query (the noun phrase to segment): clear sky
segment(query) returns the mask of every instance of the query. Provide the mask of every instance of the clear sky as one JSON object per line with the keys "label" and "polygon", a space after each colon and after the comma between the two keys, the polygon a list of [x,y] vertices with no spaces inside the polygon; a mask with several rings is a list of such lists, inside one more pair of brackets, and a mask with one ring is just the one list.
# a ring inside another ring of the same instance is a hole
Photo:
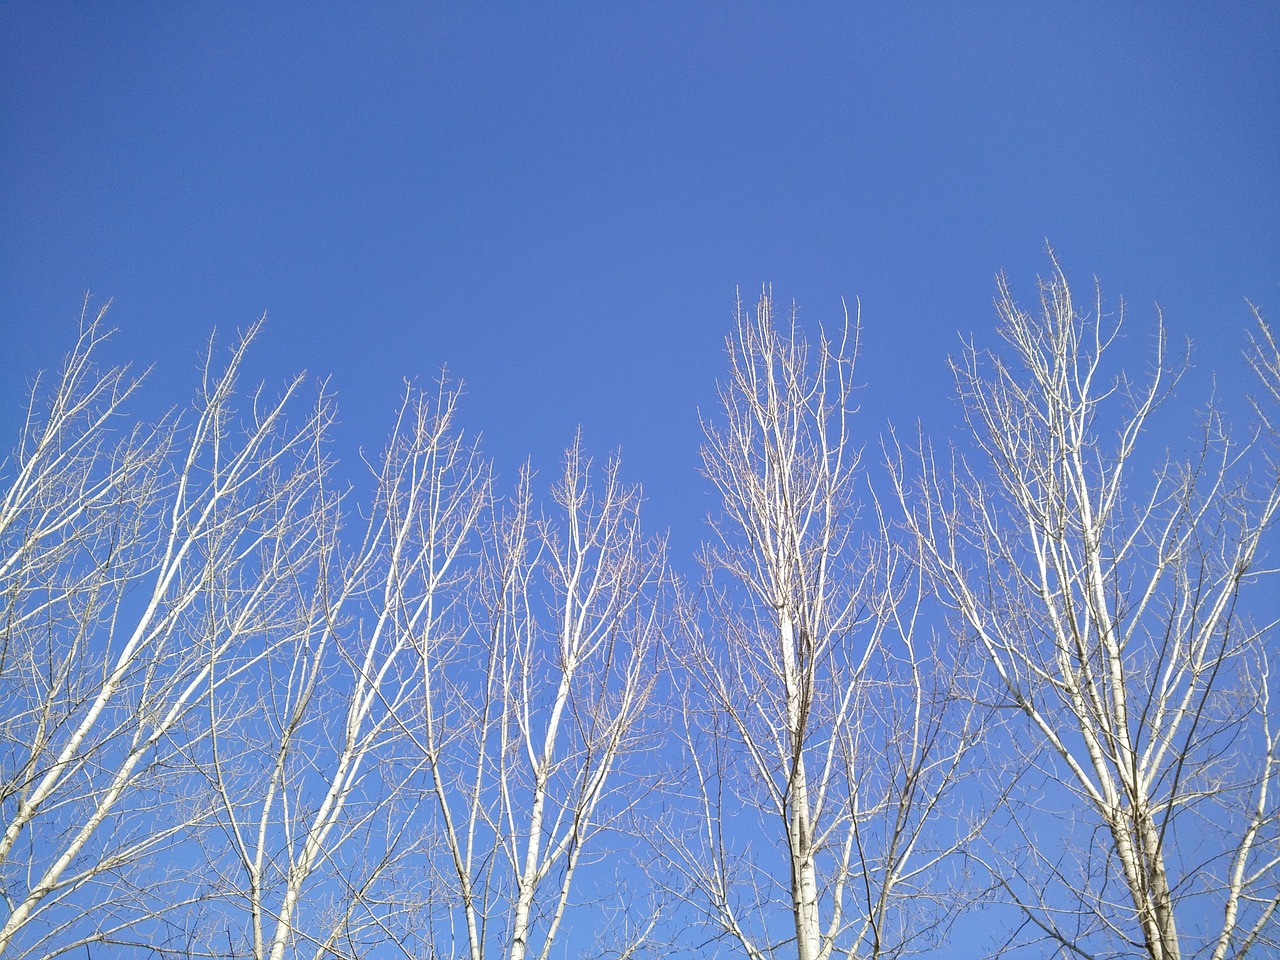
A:
{"label": "clear sky", "polygon": [[629,475],[645,484],[652,518],[691,551],[709,504],[697,474],[698,409],[710,406],[737,286],[751,299],[765,280],[811,324],[839,318],[841,296],[862,299],[865,428],[873,439],[885,421],[953,416],[945,360],[961,331],[989,332],[995,271],[1003,268],[1030,301],[1048,237],[1078,285],[1098,275],[1112,301],[1122,294],[1145,325],[1159,300],[1175,333],[1194,337],[1202,365],[1235,370],[1248,319],[1243,297],[1280,316],[1280,6],[1168,4],[651,4],[342,4],[5,4],[0,11],[0,369],[4,424],[11,424],[24,379],[68,346],[83,293],[112,299],[118,357],[159,364],[153,396],[168,404],[190,395],[199,348],[214,327],[225,333],[268,314],[257,370],[274,380],[300,368],[331,377],[344,413],[342,442],[379,446],[404,377],[430,379],[444,363],[469,386],[463,416],[508,477],[527,454],[547,473],[580,422],[593,451],[621,446]]}
{"label": "clear sky", "polygon": [[338,453],[381,447],[405,377],[427,382],[445,365],[467,383],[462,425],[480,433],[507,480],[527,455],[549,476],[579,423],[597,455],[621,446],[627,476],[644,484],[653,528],[672,528],[675,564],[686,572],[712,502],[698,473],[699,409],[711,411],[736,291],[752,301],[765,281],[811,325],[839,322],[842,297],[862,302],[865,441],[873,446],[886,421],[947,425],[957,419],[946,361],[964,332],[989,339],[998,269],[1031,304],[1047,238],[1078,287],[1098,276],[1109,303],[1128,300],[1135,332],[1147,330],[1158,301],[1175,336],[1194,339],[1199,373],[1239,376],[1251,301],[1280,322],[1280,5],[1272,3],[798,4],[768,3],[130,4],[11,3],[0,4],[0,431],[12,438],[27,376],[56,362],[71,342],[83,295],[114,300],[115,358],[157,364],[150,404],[185,403],[194,390],[200,350],[214,327],[226,334],[268,314],[253,372],[274,382],[301,368],[330,379],[343,412]]}

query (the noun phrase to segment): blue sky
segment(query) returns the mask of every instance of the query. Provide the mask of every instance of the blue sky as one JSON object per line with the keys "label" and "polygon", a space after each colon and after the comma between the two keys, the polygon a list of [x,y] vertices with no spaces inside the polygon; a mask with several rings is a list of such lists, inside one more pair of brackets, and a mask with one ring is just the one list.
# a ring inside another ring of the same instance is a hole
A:
{"label": "blue sky", "polygon": [[268,314],[251,371],[276,383],[300,368],[329,379],[342,411],[338,454],[381,447],[406,377],[428,382],[445,365],[468,385],[461,417],[510,481],[526,455],[549,477],[579,423],[598,456],[621,446],[627,477],[644,484],[651,526],[671,529],[675,564],[687,574],[712,501],[698,471],[699,409],[711,413],[737,288],[749,302],[768,281],[781,302],[798,301],[806,325],[839,322],[842,297],[862,302],[864,439],[872,448],[889,418],[907,429],[919,417],[942,438],[959,417],[945,360],[963,333],[990,340],[997,270],[1032,304],[1048,238],[1082,294],[1096,274],[1109,303],[1129,302],[1136,358],[1159,302],[1174,336],[1195,341],[1194,401],[1214,371],[1235,390],[1250,320],[1244,297],[1280,322],[1280,6],[1273,4],[685,4],[129,4],[7,3],[0,7],[0,431],[12,438],[27,376],[55,364],[72,341],[82,296],[114,300],[115,358],[157,365],[144,405],[184,404],[195,388],[200,351],[215,326],[225,335]]}
{"label": "blue sky", "polygon": [[711,406],[737,286],[751,299],[765,280],[811,324],[838,319],[841,296],[862,299],[865,430],[873,441],[885,420],[955,419],[945,360],[962,332],[992,329],[993,273],[1002,268],[1030,301],[1048,237],[1078,285],[1098,275],[1111,302],[1124,295],[1141,330],[1159,300],[1175,333],[1196,339],[1200,365],[1235,371],[1248,319],[1244,296],[1280,317],[1280,7],[1267,4],[820,5],[816,4],[374,4],[355,12],[335,4],[17,4],[0,9],[0,311],[4,424],[12,422],[25,376],[54,362],[70,340],[82,293],[113,299],[118,356],[159,364],[151,396],[166,404],[188,397],[203,340],[269,315],[255,369],[272,380],[301,368],[330,377],[344,413],[341,443],[379,446],[404,377],[430,379],[444,363],[469,386],[463,417],[509,477],[527,454],[548,472],[580,422],[593,451],[621,446],[629,475],[645,484],[654,523],[672,526],[677,547],[692,549],[709,503],[697,474],[698,409]]}

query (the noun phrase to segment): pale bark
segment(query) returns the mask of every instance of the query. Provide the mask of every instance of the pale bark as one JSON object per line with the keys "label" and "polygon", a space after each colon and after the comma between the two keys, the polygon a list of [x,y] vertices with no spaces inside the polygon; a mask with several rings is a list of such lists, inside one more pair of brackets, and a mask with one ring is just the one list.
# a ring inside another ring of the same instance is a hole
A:
{"label": "pale bark", "polygon": [[[1152,372],[1144,385],[1105,372],[1104,357],[1115,345],[1121,321],[1108,327],[1099,301],[1090,317],[1079,316],[1056,262],[1036,317],[1019,309],[1002,279],[997,303],[1010,358],[968,347],[954,367],[973,438],[973,460],[959,460],[944,478],[926,448],[916,490],[898,473],[898,492],[927,569],[987,658],[994,690],[1023,716],[1032,752],[1023,765],[1042,767],[1058,785],[1042,802],[1064,804],[1063,821],[1087,816],[1102,829],[1077,838],[1082,872],[1064,874],[1039,851],[994,850],[987,866],[1032,927],[1061,949],[1091,956],[1127,955],[1136,946],[1154,960],[1175,960],[1210,948],[1217,959],[1247,952],[1235,932],[1257,831],[1250,823],[1273,821],[1277,810],[1266,798],[1273,762],[1264,680],[1251,673],[1267,654],[1241,607],[1263,538],[1280,509],[1275,470],[1250,476],[1242,461],[1252,448],[1229,440],[1219,414],[1208,411],[1199,455],[1158,465],[1150,484],[1140,480],[1139,442],[1179,377],[1166,358],[1164,329],[1158,328]],[[1187,935],[1183,912],[1200,924],[1214,899],[1223,924],[1208,937]],[[1012,796],[1012,814],[1028,833],[1041,795]],[[1214,769],[1224,751],[1240,756],[1239,768],[1225,782]],[[1235,880],[1220,872],[1233,863]]]}
{"label": "pale bark", "polygon": [[[211,701],[211,779],[218,797],[221,834],[231,841],[232,861],[218,868],[225,885],[219,896],[248,914],[246,938],[257,960],[299,955],[328,956],[340,939],[346,950],[388,948],[408,931],[387,929],[386,909],[391,902],[411,903],[388,877],[412,854],[421,855],[424,842],[391,843],[411,831],[413,805],[401,799],[414,767],[400,732],[421,700],[421,677],[413,664],[415,649],[437,643],[445,613],[461,599],[458,564],[487,500],[487,470],[454,426],[458,389],[444,380],[434,396],[410,389],[375,477],[376,486],[362,540],[349,546],[339,540],[343,510],[332,498],[316,504],[311,541],[319,552],[296,570],[299,588],[291,631],[265,661],[267,669],[228,696]],[[246,712],[252,686],[266,683],[276,708],[268,711],[265,699]],[[247,753],[261,756],[258,777],[242,773]],[[384,849],[370,858],[358,852],[371,844]],[[342,899],[333,897],[335,884],[346,891]]]}
{"label": "pale bark", "polygon": [[[958,713],[953,734],[944,734],[943,716],[959,705],[949,696],[934,697],[938,679],[917,643],[908,571],[863,483],[860,456],[851,433],[853,371],[857,326],[846,319],[840,339],[808,346],[792,317],[779,328],[767,290],[752,313],[739,306],[738,327],[728,344],[730,375],[721,388],[722,416],[705,422],[704,468],[723,500],[723,514],[706,561],[708,603],[686,613],[688,686],[683,717],[702,829],[693,837],[671,828],[668,856],[706,907],[709,925],[749,957],[890,956],[925,946],[955,906],[939,907],[929,888],[928,870],[956,851],[953,842],[923,843],[940,814],[970,733]],[[788,863],[773,864],[746,855],[755,830],[770,832],[785,844]],[[779,944],[773,931],[783,910],[789,913],[794,937]],[[912,913],[931,914],[930,927],[913,929]],[[771,878],[790,875],[782,896],[770,889]],[[897,710],[922,722],[901,728]],[[857,524],[863,498],[868,509],[864,530]],[[732,834],[726,823],[744,824]]]}
{"label": "pale bark", "polygon": [[548,958],[566,914],[584,849],[597,859],[610,853],[605,836],[650,787],[651,774],[642,766],[650,695],[657,681],[657,647],[662,627],[661,594],[666,575],[661,545],[642,538],[638,517],[639,493],[620,482],[616,460],[608,464],[598,485],[592,480],[590,463],[575,440],[554,493],[556,512],[541,518],[535,513],[531,474],[526,470],[509,507],[491,517],[472,632],[460,640],[422,646],[420,667],[429,688],[418,738],[447,853],[434,881],[449,897],[439,923],[439,950],[448,952],[453,929],[465,931],[469,957]]}
{"label": "pale bark", "polygon": [[[132,385],[123,370],[98,371],[93,356],[104,337],[100,316],[85,327],[42,416],[33,412],[15,457],[0,516],[3,674],[8,714],[0,796],[0,873],[6,893],[0,949],[18,957],[56,947],[45,938],[90,920],[124,884],[95,883],[98,878],[139,870],[198,824],[206,811],[158,805],[157,788],[185,790],[190,755],[206,735],[196,708],[219,681],[210,665],[226,657],[244,664],[243,647],[275,622],[278,589],[290,571],[278,562],[280,545],[302,535],[289,506],[308,497],[318,480],[312,452],[329,414],[324,400],[295,427],[286,422],[301,381],[292,381],[276,401],[254,393],[246,418],[233,413],[237,373],[256,327],[240,340],[223,371],[208,363],[194,421],[187,427],[178,415],[150,430],[139,427],[113,435]],[[160,901],[138,913],[140,924],[165,910]],[[48,907],[57,913],[33,929]],[[42,677],[41,660],[57,666]]]}

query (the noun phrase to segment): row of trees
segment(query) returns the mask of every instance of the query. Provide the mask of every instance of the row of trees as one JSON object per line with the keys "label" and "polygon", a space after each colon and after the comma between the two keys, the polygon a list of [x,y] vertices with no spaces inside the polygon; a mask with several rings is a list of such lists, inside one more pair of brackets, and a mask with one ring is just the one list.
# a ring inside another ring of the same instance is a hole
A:
{"label": "row of trees", "polygon": [[500,957],[600,956],[893,957],[929,950],[958,930],[993,954],[1241,958],[1280,949],[1280,743],[1268,654],[1275,614],[1265,550],[1280,504],[1276,449],[1280,351],[1260,317],[1250,359],[1261,383],[1251,432],[1239,437],[1208,407],[1192,457],[1153,456],[1147,434],[1179,376],[1159,327],[1150,375],[1135,381],[1110,365],[1121,320],[1078,311],[1056,263],[1031,314],[1000,284],[1000,350],[966,347],[954,366],[969,434],[952,452],[890,438],[877,497],[852,417],[857,317],[811,344],[765,293],[752,311],[740,305],[718,412],[705,422],[704,472],[723,500],[697,586],[683,585],[639,522],[639,492],[622,481],[616,459],[597,469],[575,439],[547,495],[527,468],[504,496],[475,445],[456,428],[457,386],[408,391],[366,498],[335,488],[330,397],[294,379],[277,395],[237,388],[252,328],[219,367],[212,348],[195,407],[144,426],[127,413],[138,378],[99,364],[104,318],[87,318],[58,378],[37,384],[18,446],[4,467],[0,527],[0,956],[158,953],[186,957]]}
{"label": "row of trees", "polygon": [[508,502],[495,500],[486,465],[453,427],[458,392],[445,383],[431,396],[409,390],[363,511],[332,490],[326,441],[333,406],[323,394],[308,415],[288,421],[302,384],[296,380],[276,399],[254,392],[237,412],[235,382],[252,330],[222,370],[207,369],[193,421],[175,415],[154,428],[116,428],[135,382],[124,369],[98,370],[91,362],[103,336],[100,317],[86,327],[58,382],[32,406],[3,505],[3,845],[0,850],[6,906],[0,951],[16,956],[60,954],[99,942],[196,956],[366,956],[378,943],[412,955],[546,956],[565,910],[574,876],[601,823],[650,776],[637,747],[655,681],[665,567],[661,544],[643,539],[637,523],[638,493],[621,482],[614,462],[596,476],[575,442],[547,514],[536,510],[528,474]]}

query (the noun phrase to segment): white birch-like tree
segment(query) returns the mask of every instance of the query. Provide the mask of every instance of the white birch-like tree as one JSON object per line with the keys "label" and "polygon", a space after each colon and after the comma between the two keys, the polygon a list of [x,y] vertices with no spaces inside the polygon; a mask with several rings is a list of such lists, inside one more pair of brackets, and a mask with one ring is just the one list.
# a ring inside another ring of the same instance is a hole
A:
{"label": "white birch-like tree", "polygon": [[0,621],[2,892],[0,954],[43,958],[98,945],[186,957],[360,957],[381,951],[391,955],[548,956],[565,916],[593,896],[609,905],[601,834],[620,830],[653,782],[647,709],[660,672],[664,547],[640,534],[638,489],[623,485],[615,459],[595,479],[577,441],[568,453],[552,516],[537,513],[528,473],[507,508],[493,505],[487,467],[454,426],[458,390],[445,382],[431,397],[411,390],[375,476],[375,494],[360,520],[334,488],[326,435],[333,408],[325,395],[291,427],[301,377],[272,402],[259,390],[237,405],[236,380],[257,325],[238,342],[225,369],[209,361],[193,415],[174,413],[153,427],[136,426],[124,406],[137,381],[95,363],[105,335],[101,316],[87,321],[59,379],[35,395],[20,444],[5,469],[0,519]]}
{"label": "white birch-like tree", "polygon": [[218,368],[211,348],[194,410],[174,413],[152,428],[131,424],[124,405],[138,383],[125,368],[100,368],[95,358],[106,336],[102,314],[83,320],[80,338],[51,384],[38,383],[17,448],[5,465],[0,511],[0,703],[0,953],[8,957],[51,956],[96,943],[182,945],[197,886],[177,849],[210,813],[191,790],[191,758],[208,739],[203,703],[230,674],[213,666],[229,662],[244,670],[254,661],[244,653],[276,630],[293,558],[311,550],[293,506],[310,498],[320,479],[314,450],[330,413],[323,399],[291,426],[285,414],[299,403],[300,377],[272,399],[261,390],[238,399],[235,382],[255,326],[235,345],[225,366]]}
{"label": "white birch-like tree", "polygon": [[860,449],[851,431],[857,325],[846,317],[838,339],[809,344],[798,329],[795,311],[779,325],[767,289],[753,311],[739,304],[736,330],[728,340],[729,376],[720,386],[721,416],[705,424],[704,469],[724,501],[714,545],[707,551],[705,601],[686,615],[684,726],[695,808],[690,823],[673,825],[668,840],[671,861],[707,915],[700,947],[753,958],[889,957],[930,945],[944,928],[953,906],[938,898],[937,871],[957,850],[961,837],[942,815],[974,730],[950,683],[963,658],[942,670],[919,622],[921,594],[909,563],[895,547],[864,481]]}
{"label": "white birch-like tree", "polygon": [[279,637],[264,637],[260,667],[211,697],[210,745],[201,755],[217,800],[218,830],[210,832],[218,878],[213,889],[229,909],[204,912],[203,927],[228,931],[204,947],[217,955],[219,945],[255,959],[363,957],[378,949],[399,952],[422,902],[429,897],[418,874],[433,840],[422,828],[410,789],[417,762],[403,733],[406,719],[421,704],[423,683],[439,682],[418,669],[417,651],[436,647],[472,571],[460,563],[488,497],[487,468],[454,427],[458,390],[443,379],[434,396],[410,389],[383,459],[375,471],[376,491],[360,541],[348,544],[341,504],[331,495],[320,496],[307,512],[310,551],[293,568],[292,616]]}
{"label": "white birch-like tree", "polygon": [[438,633],[418,646],[424,695],[414,735],[422,759],[431,826],[444,846],[431,880],[437,895],[424,920],[425,954],[440,957],[547,959],[565,920],[578,908],[579,924],[591,922],[582,908],[583,873],[617,852],[605,835],[627,824],[627,813],[652,787],[650,701],[658,676],[665,564],[663,544],[643,537],[639,521],[639,490],[622,483],[616,458],[596,478],[578,439],[567,452],[563,474],[553,489],[554,512],[539,513],[527,468],[510,503],[496,506],[488,524],[471,629],[459,638]]}
{"label": "white birch-like tree", "polygon": [[[1145,451],[1144,442],[1179,376],[1168,356],[1162,322],[1155,331],[1155,354],[1144,377],[1131,379],[1111,366],[1123,315],[1108,320],[1099,299],[1088,316],[1080,314],[1056,261],[1035,315],[1020,309],[1002,278],[997,301],[1003,349],[987,353],[969,345],[953,365],[970,435],[968,447],[946,467],[925,447],[918,483],[898,472],[898,492],[928,573],[955,615],[956,629],[975,637],[988,669],[978,695],[1001,705],[1009,722],[997,749],[1014,751],[1017,778],[1009,782],[1003,830],[987,832],[979,856],[1020,919],[1005,946],[1040,956],[1187,958],[1273,957],[1277,948],[1276,908],[1280,885],[1276,778],[1279,743],[1270,669],[1270,614],[1250,601],[1267,598],[1262,546],[1280,505],[1276,466],[1257,457],[1258,446],[1233,440],[1220,413],[1208,409],[1189,457]],[[1277,384],[1274,346],[1264,326],[1254,361],[1273,392]]]}

